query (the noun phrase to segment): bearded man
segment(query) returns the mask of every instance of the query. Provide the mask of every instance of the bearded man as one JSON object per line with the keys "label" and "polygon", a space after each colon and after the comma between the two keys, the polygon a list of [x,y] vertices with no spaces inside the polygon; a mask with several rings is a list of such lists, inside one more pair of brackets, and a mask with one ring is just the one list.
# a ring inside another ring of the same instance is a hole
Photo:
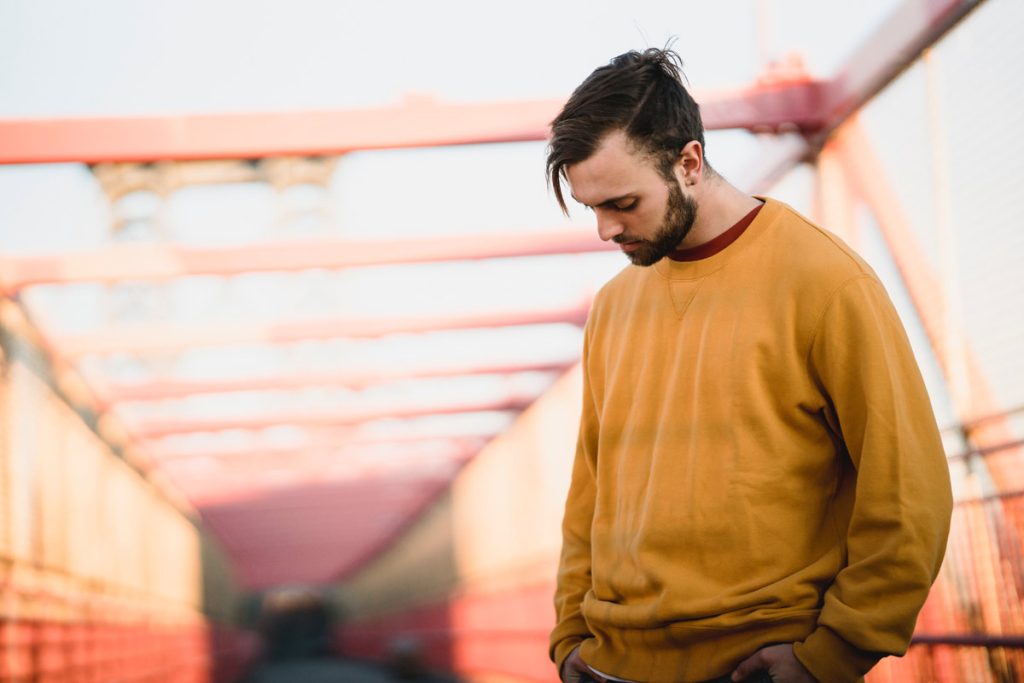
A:
{"label": "bearded man", "polygon": [[731,185],[707,164],[699,108],[682,84],[679,57],[667,49],[621,54],[582,82],[553,123],[547,171],[558,201],[566,209],[562,184],[567,181],[574,199],[594,211],[599,238],[616,242],[632,263],[600,290],[588,319],[584,338],[582,418],[565,516],[550,652],[564,681],[717,682],[745,680],[838,683],[858,680],[884,655],[904,653],[944,552],[951,511],[950,477],[929,399],[898,315],[873,270],[839,239],[776,200],[748,195]]}

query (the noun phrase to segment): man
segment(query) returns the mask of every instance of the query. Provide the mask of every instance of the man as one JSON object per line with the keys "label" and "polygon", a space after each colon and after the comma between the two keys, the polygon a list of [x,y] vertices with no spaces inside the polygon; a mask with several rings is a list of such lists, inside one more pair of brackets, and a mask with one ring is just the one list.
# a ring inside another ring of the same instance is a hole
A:
{"label": "man", "polygon": [[930,403],[898,316],[873,270],[843,243],[778,201],[745,195],[707,164],[699,109],[681,83],[679,59],[668,49],[622,54],[584,80],[554,122],[546,170],[564,211],[563,181],[576,200],[594,211],[600,238],[616,242],[632,263],[600,290],[589,317],[584,339],[582,420],[566,511],[550,653],[564,680],[668,682],[751,680],[836,683],[857,680],[883,656],[905,652],[918,614],[941,563],[951,514],[951,490],[945,458]]}

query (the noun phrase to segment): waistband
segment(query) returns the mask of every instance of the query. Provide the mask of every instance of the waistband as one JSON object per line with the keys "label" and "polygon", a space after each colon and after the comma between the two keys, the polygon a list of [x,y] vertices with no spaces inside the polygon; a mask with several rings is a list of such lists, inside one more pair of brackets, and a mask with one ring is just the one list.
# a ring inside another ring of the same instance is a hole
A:
{"label": "waistband", "polygon": [[599,672],[605,672],[619,678],[638,683],[681,681],[699,683],[726,682],[736,665],[757,650],[768,645],[802,641],[815,627],[818,615],[814,613],[795,614],[777,621],[754,623],[740,628],[722,629],[692,627],[681,624],[670,624],[662,628],[645,630],[607,628],[591,623],[590,627],[594,637],[584,640],[580,647],[580,657]]}
{"label": "waistband", "polygon": [[[588,678],[595,683],[642,683],[644,682],[620,678],[607,675],[603,675],[592,667],[589,667],[594,673]],[[765,671],[760,671],[742,680],[742,683],[773,683],[772,679],[769,673]],[[732,683],[731,673],[711,679],[707,679],[698,683]],[[583,681],[580,683],[591,683],[588,681]]]}

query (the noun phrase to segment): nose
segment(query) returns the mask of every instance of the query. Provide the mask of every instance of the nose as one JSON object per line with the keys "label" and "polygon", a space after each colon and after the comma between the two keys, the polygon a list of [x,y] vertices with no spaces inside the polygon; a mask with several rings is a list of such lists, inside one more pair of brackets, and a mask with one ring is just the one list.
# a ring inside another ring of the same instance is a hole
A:
{"label": "nose", "polygon": [[598,233],[601,240],[607,241],[612,239],[624,231],[621,221],[615,216],[600,210],[596,210],[597,228]]}

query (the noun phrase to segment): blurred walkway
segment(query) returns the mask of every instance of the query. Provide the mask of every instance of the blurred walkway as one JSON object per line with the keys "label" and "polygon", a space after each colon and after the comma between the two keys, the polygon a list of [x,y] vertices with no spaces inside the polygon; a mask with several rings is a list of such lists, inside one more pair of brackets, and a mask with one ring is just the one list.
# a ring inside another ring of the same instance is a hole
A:
{"label": "blurred walkway", "polygon": [[328,659],[310,659],[268,663],[261,667],[247,678],[243,683],[440,683],[456,683],[455,679],[433,676],[399,677],[385,668],[369,664]]}

